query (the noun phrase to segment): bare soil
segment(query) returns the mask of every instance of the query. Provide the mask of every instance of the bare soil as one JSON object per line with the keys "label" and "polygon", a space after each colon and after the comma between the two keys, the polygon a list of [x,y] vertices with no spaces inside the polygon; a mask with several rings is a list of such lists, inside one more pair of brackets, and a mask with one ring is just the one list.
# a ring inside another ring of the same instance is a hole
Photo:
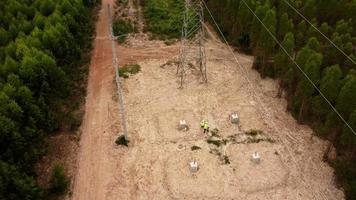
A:
{"label": "bare soil", "polygon": [[[176,57],[179,52],[179,45],[166,46],[163,42],[146,40],[141,37],[130,37],[126,45],[118,47],[118,56],[120,65],[137,63],[141,64],[141,72],[122,81],[130,143],[128,148],[116,146],[114,142],[120,132],[118,106],[115,100],[114,70],[112,64],[111,40],[108,36],[107,3],[113,4],[112,0],[104,0],[97,27],[97,36],[90,69],[86,107],[86,112],[82,126],[82,132],[72,199],[78,200],[157,199],[299,199],[344,199],[343,192],[335,186],[332,168],[322,161],[323,154],[327,146],[327,142],[312,136],[312,131],[309,127],[298,124],[286,110],[286,101],[275,97],[277,93],[277,83],[270,79],[262,79],[257,72],[252,69],[253,57],[235,53],[247,71],[239,70],[229,51],[216,39],[207,41],[208,71],[208,84],[200,84],[199,73],[192,68],[186,79],[184,89],[179,89],[179,79],[176,75],[176,65],[160,67]],[[217,148],[206,142],[207,136],[200,131],[199,122],[204,118],[208,118],[211,128],[219,128],[221,137],[225,137],[253,129],[261,130],[269,137],[276,141],[245,144],[231,144]],[[217,155],[213,154],[212,149],[217,149],[226,154],[231,164],[222,164]],[[233,112],[238,112],[241,121],[239,126],[229,123],[229,115]],[[181,132],[176,129],[180,119],[185,119],[190,127],[189,131]],[[190,173],[189,164],[191,160],[196,160],[200,167],[197,173]],[[261,164],[251,163],[251,154],[257,151],[261,156]],[[201,147],[199,150],[191,151],[193,145]],[[246,74],[252,84],[247,83]]]}

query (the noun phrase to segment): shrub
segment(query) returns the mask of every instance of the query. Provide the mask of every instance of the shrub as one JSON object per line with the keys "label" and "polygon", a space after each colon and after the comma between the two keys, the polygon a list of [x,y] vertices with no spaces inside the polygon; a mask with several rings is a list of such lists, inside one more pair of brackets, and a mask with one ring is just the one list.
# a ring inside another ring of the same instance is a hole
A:
{"label": "shrub", "polygon": [[119,43],[124,43],[127,37],[127,34],[134,32],[135,32],[135,29],[132,23],[132,22],[121,19],[118,19],[114,21],[113,26],[113,32],[114,36],[116,36]]}
{"label": "shrub", "polygon": [[52,171],[50,183],[50,192],[54,194],[63,194],[68,188],[69,184],[69,180],[67,179],[63,165],[58,163],[55,163],[52,169]]}
{"label": "shrub", "polygon": [[131,75],[136,74],[141,70],[141,66],[137,64],[132,64],[134,65],[124,65],[123,67],[119,68],[119,76],[124,78],[128,78],[130,74]]}
{"label": "shrub", "polygon": [[126,139],[124,135],[122,135],[118,137],[115,142],[117,145],[122,145],[128,147],[128,145],[129,141],[127,140]]}

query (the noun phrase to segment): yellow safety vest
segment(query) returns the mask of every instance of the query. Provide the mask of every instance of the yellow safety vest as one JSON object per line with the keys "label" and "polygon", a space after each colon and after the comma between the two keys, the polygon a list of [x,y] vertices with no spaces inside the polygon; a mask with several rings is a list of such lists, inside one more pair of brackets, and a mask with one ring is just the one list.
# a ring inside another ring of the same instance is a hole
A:
{"label": "yellow safety vest", "polygon": [[201,120],[200,126],[203,128],[206,123],[206,121],[204,119],[202,122]]}
{"label": "yellow safety vest", "polygon": [[205,123],[204,125],[204,129],[208,129],[209,127],[208,123]]}

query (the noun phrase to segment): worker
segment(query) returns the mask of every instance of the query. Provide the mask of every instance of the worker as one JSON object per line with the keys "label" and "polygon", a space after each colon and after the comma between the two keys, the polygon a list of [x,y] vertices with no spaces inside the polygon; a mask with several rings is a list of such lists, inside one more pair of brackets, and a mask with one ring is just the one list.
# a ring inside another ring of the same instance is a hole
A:
{"label": "worker", "polygon": [[208,133],[209,131],[209,125],[207,120],[206,123],[205,122],[203,129],[204,127],[204,133]]}
{"label": "worker", "polygon": [[200,124],[200,127],[203,128],[204,128],[204,126],[207,122],[207,120],[203,119]]}

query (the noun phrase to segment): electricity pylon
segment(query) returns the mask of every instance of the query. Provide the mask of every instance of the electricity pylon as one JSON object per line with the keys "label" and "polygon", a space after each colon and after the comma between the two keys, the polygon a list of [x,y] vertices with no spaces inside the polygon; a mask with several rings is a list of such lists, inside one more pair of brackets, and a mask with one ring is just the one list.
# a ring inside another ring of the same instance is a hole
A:
{"label": "electricity pylon", "polygon": [[185,7],[181,37],[181,46],[180,50],[179,63],[177,69],[177,73],[180,77],[180,86],[182,89],[188,68],[191,64],[196,64],[199,68],[201,76],[202,82],[207,83],[206,53],[205,50],[205,39],[204,16],[203,4],[202,0],[185,0]]}

